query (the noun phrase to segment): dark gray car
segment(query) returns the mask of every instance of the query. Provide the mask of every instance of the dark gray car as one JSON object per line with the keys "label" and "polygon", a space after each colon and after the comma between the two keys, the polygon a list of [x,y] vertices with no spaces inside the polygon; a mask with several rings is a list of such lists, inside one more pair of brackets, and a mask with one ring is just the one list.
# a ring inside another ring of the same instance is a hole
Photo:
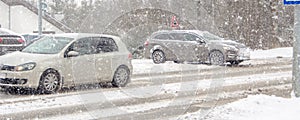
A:
{"label": "dark gray car", "polygon": [[250,49],[243,44],[230,40],[226,40],[210,33],[206,31],[192,30],[165,30],[161,31],[158,31],[152,34],[149,39],[145,43],[145,58],[152,58],[154,63],[163,63],[166,61],[173,61],[179,63],[186,61],[191,62],[203,62],[210,63],[214,65],[221,65],[229,61],[232,64],[238,64],[243,61],[250,59]]}

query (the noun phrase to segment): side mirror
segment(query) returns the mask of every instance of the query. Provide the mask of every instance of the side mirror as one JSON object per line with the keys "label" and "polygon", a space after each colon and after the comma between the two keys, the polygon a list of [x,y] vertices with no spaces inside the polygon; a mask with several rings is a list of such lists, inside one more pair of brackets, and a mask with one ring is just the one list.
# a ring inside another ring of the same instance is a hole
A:
{"label": "side mirror", "polygon": [[69,51],[67,54],[68,57],[75,57],[79,56],[79,52],[73,51]]}
{"label": "side mirror", "polygon": [[205,41],[199,38],[196,38],[196,41],[201,44],[204,44],[205,42]]}

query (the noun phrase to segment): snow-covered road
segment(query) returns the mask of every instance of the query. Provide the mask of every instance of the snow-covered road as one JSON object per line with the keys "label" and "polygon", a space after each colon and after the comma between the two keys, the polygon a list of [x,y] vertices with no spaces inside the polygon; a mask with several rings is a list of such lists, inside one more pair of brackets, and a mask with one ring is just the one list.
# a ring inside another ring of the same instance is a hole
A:
{"label": "snow-covered road", "polygon": [[107,86],[89,85],[93,87],[102,87],[96,89],[92,88],[76,89],[66,90],[58,94],[50,95],[10,95],[0,94],[0,118],[5,119],[90,119],[176,119],[180,116],[192,111],[203,110],[204,114],[207,109],[213,108],[221,104],[247,96],[249,94],[254,94],[266,92],[270,94],[283,92],[281,93],[289,92],[292,74],[291,70],[292,66],[292,59],[289,57],[285,58],[277,57],[280,55],[274,55],[273,57],[262,59],[256,59],[242,63],[240,66],[213,66],[202,64],[177,64],[169,62],[165,64],[154,65],[150,60],[133,60],[134,72],[131,83],[127,87],[121,88],[111,88],[108,84]]}
{"label": "snow-covered road", "polygon": [[[146,114],[153,112],[157,115],[156,111],[166,111],[166,109],[177,108],[181,108],[174,111],[177,115],[184,114],[189,111],[189,108],[193,108],[193,105],[201,104],[204,101],[216,101],[232,97],[231,93],[238,92],[239,94],[233,94],[240,97],[240,94],[251,89],[255,89],[266,86],[276,86],[291,83],[291,60],[287,61],[289,59],[279,59],[277,60],[273,60],[266,64],[252,65],[236,67],[216,66],[207,66],[203,68],[192,69],[191,66],[189,70],[183,70],[179,67],[180,69],[162,73],[159,72],[147,75],[151,76],[145,76],[137,74],[133,77],[132,83],[127,87],[120,89],[114,88],[92,89],[82,90],[52,95],[37,95],[29,96],[25,95],[21,97],[0,100],[0,115],[5,118],[7,117],[11,117],[15,119],[26,118],[41,118],[45,117],[48,119],[70,118],[75,119],[115,119],[129,115],[133,116],[137,115]],[[192,65],[195,66],[204,66],[202,65]]]}

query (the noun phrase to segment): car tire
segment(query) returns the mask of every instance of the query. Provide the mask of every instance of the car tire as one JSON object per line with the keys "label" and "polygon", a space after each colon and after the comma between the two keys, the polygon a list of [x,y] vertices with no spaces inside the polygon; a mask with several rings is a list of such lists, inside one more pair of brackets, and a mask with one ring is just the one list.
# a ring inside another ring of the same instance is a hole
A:
{"label": "car tire", "polygon": [[42,75],[39,83],[38,92],[42,94],[50,94],[55,93],[59,90],[60,86],[60,76],[58,72],[54,70],[50,69],[48,70],[46,70]]}
{"label": "car tire", "polygon": [[152,55],[152,59],[155,64],[165,63],[166,60],[164,52],[160,50],[157,50],[153,52]]}
{"label": "car tire", "polygon": [[243,61],[230,61],[231,65],[234,66],[238,66],[240,62],[241,63]]}
{"label": "car tire", "polygon": [[224,63],[224,56],[222,52],[215,50],[217,51],[212,51],[209,56],[210,64],[215,65],[223,65]]}
{"label": "car tire", "polygon": [[174,63],[181,64],[185,62],[181,61],[176,61],[178,60],[174,61]]}
{"label": "car tire", "polygon": [[112,85],[115,87],[123,87],[127,85],[127,84],[130,80],[130,71],[127,66],[121,66],[115,71],[114,76],[112,81]]}

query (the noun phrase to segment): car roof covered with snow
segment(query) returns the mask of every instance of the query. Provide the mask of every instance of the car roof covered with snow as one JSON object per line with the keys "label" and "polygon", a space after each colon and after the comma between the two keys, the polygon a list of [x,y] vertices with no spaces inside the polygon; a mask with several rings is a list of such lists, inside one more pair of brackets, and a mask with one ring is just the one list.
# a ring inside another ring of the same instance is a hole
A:
{"label": "car roof covered with snow", "polygon": [[71,38],[78,39],[86,37],[100,37],[98,36],[104,37],[108,37],[115,38],[113,39],[119,38],[119,37],[111,35],[103,34],[99,34],[85,33],[65,33],[61,34],[55,34],[52,36],[57,37],[67,37]]}
{"label": "car roof covered with snow", "polygon": [[0,35],[21,35],[8,29],[2,28],[0,28]]}
{"label": "car roof covered with snow", "polygon": [[201,35],[203,35],[205,33],[210,33],[207,31],[193,30],[159,30],[161,31],[154,32],[152,35],[163,33],[195,33]]}

